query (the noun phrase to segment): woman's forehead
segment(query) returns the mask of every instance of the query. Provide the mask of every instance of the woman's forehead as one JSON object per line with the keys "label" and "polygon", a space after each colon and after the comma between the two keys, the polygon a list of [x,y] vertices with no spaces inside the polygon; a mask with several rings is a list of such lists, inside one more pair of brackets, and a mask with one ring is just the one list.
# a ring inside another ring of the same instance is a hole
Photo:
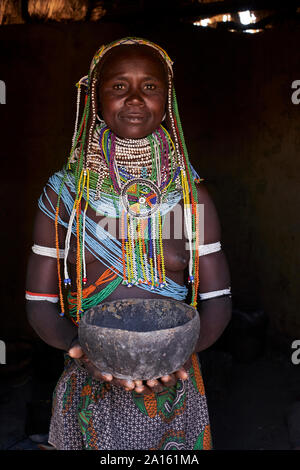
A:
{"label": "woman's forehead", "polygon": [[123,45],[113,49],[106,54],[101,62],[99,72],[100,76],[107,76],[116,73],[124,73],[126,69],[130,70],[133,65],[147,69],[148,73],[151,69],[154,74],[158,74],[167,80],[168,73],[166,65],[155,50],[150,47],[142,45]]}

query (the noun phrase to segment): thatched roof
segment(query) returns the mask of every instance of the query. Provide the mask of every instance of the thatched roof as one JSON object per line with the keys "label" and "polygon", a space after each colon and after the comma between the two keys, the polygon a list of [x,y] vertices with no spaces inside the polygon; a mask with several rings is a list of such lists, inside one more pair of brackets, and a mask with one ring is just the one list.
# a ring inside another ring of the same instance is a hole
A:
{"label": "thatched roof", "polygon": [[27,0],[27,2],[20,0],[0,0],[0,24],[14,24],[37,21],[54,21],[58,22],[73,21],[82,21],[88,19],[95,22],[105,15],[106,11],[104,7],[104,1],[76,0]]}
{"label": "thatched roof", "polygon": [[299,21],[300,11],[300,0],[290,0],[286,2],[279,0],[166,0],[162,1],[156,0],[106,0],[0,0],[0,25],[53,21],[58,22],[83,21],[97,21],[102,20],[107,21],[132,22],[136,19],[147,21],[156,17],[192,22],[205,18],[211,18],[210,26],[222,23],[223,15],[230,14],[231,21],[227,28],[245,29],[238,19],[238,11],[250,10],[254,12],[259,27],[264,27],[280,17],[295,18]]}
{"label": "thatched roof", "polygon": [[84,20],[86,16],[88,8],[88,0],[57,0],[53,1],[49,0],[28,0],[28,12],[31,17],[35,17],[38,19],[60,21],[69,21],[67,20],[77,21]]}
{"label": "thatched roof", "polygon": [[0,3],[0,24],[14,24],[23,23],[25,22],[22,15],[22,0],[2,0]]}

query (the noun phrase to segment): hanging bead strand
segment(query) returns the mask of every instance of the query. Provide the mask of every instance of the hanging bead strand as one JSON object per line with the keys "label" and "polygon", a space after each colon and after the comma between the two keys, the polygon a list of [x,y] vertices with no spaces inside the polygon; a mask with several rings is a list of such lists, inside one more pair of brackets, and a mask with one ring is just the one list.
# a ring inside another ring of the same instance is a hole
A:
{"label": "hanging bead strand", "polygon": [[83,214],[82,238],[82,248],[83,268],[83,276],[82,281],[85,286],[87,283],[87,271],[86,267],[85,250],[85,243],[86,223],[86,214],[89,202],[89,184],[90,186],[89,170],[87,169],[88,170],[84,170],[84,174],[86,177],[86,202]]}
{"label": "hanging bead strand", "polygon": [[122,252],[122,256],[123,276],[123,284],[127,285],[128,282],[126,272],[126,249],[125,230],[125,226],[126,214],[124,210],[123,210],[121,214],[121,232]]}

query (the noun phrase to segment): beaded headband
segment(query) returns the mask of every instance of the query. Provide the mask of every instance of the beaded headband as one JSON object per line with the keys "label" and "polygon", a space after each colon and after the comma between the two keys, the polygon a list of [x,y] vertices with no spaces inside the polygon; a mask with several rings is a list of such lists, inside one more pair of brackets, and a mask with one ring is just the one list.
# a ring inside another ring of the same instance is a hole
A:
{"label": "beaded headband", "polygon": [[115,47],[125,45],[144,45],[152,48],[156,50],[160,55],[164,61],[167,65],[172,77],[173,77],[173,67],[172,69],[173,62],[170,58],[166,51],[156,44],[150,41],[140,38],[132,37],[128,37],[120,40],[115,41],[106,45],[103,45],[98,49],[93,58],[90,65],[89,74],[81,78],[77,84],[88,86],[89,84],[89,75],[91,77],[95,68],[96,68],[100,61],[106,53]]}

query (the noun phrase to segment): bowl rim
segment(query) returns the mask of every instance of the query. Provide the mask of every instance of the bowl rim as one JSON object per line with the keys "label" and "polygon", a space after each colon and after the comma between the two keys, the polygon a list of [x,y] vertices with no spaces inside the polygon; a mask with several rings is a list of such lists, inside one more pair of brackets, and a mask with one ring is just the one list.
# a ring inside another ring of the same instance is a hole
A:
{"label": "bowl rim", "polygon": [[[197,309],[194,307],[181,301],[177,301],[176,299],[170,299],[170,300],[180,304],[185,305],[188,309],[193,311],[194,314],[192,318],[185,323],[181,325],[176,326],[172,328],[165,328],[158,330],[140,331],[115,328],[100,326],[89,324],[89,325],[85,322],[86,316],[85,314],[94,308],[101,305],[106,303],[102,302],[97,305],[85,311],[83,315],[79,324],[79,332],[82,327],[87,326],[91,328],[100,328],[104,330],[126,332],[145,335],[159,331],[160,332],[171,330],[178,330],[193,322],[200,323],[200,315]],[[117,299],[113,301],[106,302],[107,303],[114,303],[119,301],[134,300],[156,300],[169,301],[169,299],[160,299],[153,298],[155,299],[135,298],[127,298],[125,299]]]}

